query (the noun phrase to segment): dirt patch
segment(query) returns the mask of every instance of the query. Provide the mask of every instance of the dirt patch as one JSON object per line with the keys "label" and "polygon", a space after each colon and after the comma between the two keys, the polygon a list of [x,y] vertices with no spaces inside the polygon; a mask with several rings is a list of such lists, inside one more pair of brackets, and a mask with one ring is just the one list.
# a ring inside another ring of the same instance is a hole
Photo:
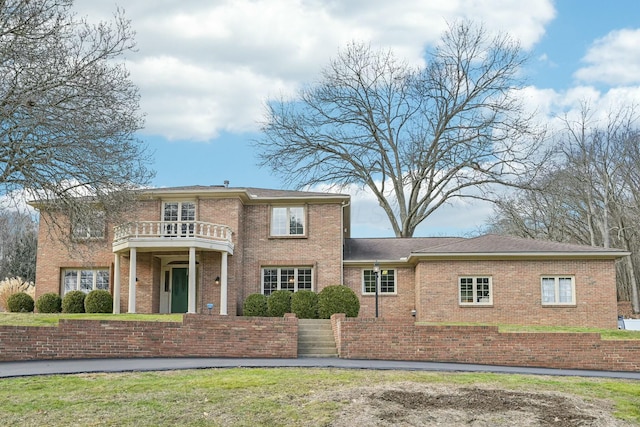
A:
{"label": "dirt patch", "polygon": [[520,427],[539,426],[543,427],[554,426],[560,427],[587,426],[594,427],[627,426],[631,425],[612,417],[609,403],[601,401],[586,401],[575,396],[566,394],[535,392],[525,392],[475,387],[435,386],[416,383],[402,383],[391,386],[364,387],[339,392],[331,398],[346,405],[331,426],[342,427],[361,425],[374,426],[451,426],[498,427],[503,426]]}

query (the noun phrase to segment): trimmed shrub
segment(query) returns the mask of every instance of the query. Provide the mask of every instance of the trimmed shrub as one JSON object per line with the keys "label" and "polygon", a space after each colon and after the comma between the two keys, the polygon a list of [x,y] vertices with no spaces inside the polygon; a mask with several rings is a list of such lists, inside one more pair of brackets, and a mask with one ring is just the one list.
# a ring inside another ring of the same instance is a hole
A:
{"label": "trimmed shrub", "polygon": [[97,290],[93,290],[87,294],[84,300],[84,307],[86,313],[112,313],[113,309],[113,299],[110,293],[107,290],[99,289]]}
{"label": "trimmed shrub", "polygon": [[12,294],[12,295],[8,297],[7,302],[7,307],[10,312],[33,312],[34,308],[34,301],[32,297],[26,293],[22,292]]}
{"label": "trimmed shrub", "polygon": [[62,299],[62,313],[84,313],[84,301],[86,296],[84,292],[80,291],[69,291]]}
{"label": "trimmed shrub", "polygon": [[243,316],[262,317],[267,317],[268,313],[267,298],[264,294],[255,293],[248,296],[245,300],[243,304]]}
{"label": "trimmed shrub", "polygon": [[318,296],[315,292],[308,290],[301,290],[294,293],[291,297],[291,312],[296,314],[299,319],[318,319]]}
{"label": "trimmed shrub", "polygon": [[268,314],[271,317],[283,317],[287,313],[291,313],[291,298],[292,292],[285,290],[278,290],[271,293],[267,298]]}
{"label": "trimmed shrub", "polygon": [[41,313],[60,313],[62,308],[62,298],[56,293],[45,293],[39,297],[35,304],[38,312]]}
{"label": "trimmed shrub", "polygon": [[357,317],[360,309],[360,302],[355,292],[348,287],[343,285],[327,286],[318,294],[318,312],[319,318],[328,319],[334,314],[339,313],[344,313],[348,317]]}

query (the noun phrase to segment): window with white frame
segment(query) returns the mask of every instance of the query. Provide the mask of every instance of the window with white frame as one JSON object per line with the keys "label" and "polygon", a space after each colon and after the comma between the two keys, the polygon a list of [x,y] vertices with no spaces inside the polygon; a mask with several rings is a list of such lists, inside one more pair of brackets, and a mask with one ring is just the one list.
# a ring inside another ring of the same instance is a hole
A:
{"label": "window with white frame", "polygon": [[541,278],[542,305],[575,305],[575,279],[571,276],[545,276]]}
{"label": "window with white frame", "polygon": [[91,210],[73,216],[71,231],[73,239],[80,240],[103,239],[105,236],[106,225],[105,212],[101,210]]}
{"label": "window with white frame", "polygon": [[305,207],[272,207],[271,214],[271,221],[270,234],[273,236],[305,236]]}
{"label": "window with white frame", "polygon": [[262,269],[262,293],[267,296],[277,290],[288,290],[292,292],[300,290],[313,290],[312,267],[266,267]]}
{"label": "window with white frame", "polygon": [[196,207],[195,202],[191,201],[174,202],[164,202],[163,209],[164,233],[168,236],[181,236],[192,235],[194,231],[194,224],[196,217]]}
{"label": "window with white frame", "polygon": [[[396,277],[394,269],[380,269],[379,274],[379,294],[396,294]],[[362,294],[375,294],[376,284],[376,277],[374,269],[364,269],[362,277]]]}
{"label": "window with white frame", "polygon": [[64,269],[62,276],[62,296],[71,291],[79,290],[85,293],[88,293],[93,290],[100,289],[109,290],[109,269]]}
{"label": "window with white frame", "polygon": [[467,276],[459,278],[459,303],[462,305],[488,305],[492,304],[492,282],[491,277],[480,277]]}

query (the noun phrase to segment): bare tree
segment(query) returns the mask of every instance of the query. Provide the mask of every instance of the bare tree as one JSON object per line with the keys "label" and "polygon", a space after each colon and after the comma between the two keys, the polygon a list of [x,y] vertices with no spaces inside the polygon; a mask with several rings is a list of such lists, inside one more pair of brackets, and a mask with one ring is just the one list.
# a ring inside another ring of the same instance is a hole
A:
{"label": "bare tree", "polygon": [[[134,48],[133,31],[120,10],[116,12],[112,21],[91,25],[72,12],[72,0],[0,0],[0,196],[7,197],[25,192],[41,200],[48,209],[61,209],[77,218],[84,218],[87,210],[97,207],[111,213],[122,207],[129,191],[147,183],[152,174],[147,167],[149,161],[145,146],[135,136],[142,125],[138,92],[120,58]],[[77,196],[89,196],[94,203],[88,204]]]}
{"label": "bare tree", "polygon": [[20,276],[24,281],[33,282],[35,279],[36,247],[37,239],[37,224],[29,214],[12,209],[0,210],[0,281],[7,277],[13,277]]}
{"label": "bare tree", "polygon": [[530,189],[504,199],[495,206],[497,214],[490,223],[493,231],[552,240],[586,244],[608,248],[615,247],[631,252],[631,256],[624,258],[618,265],[618,295],[620,299],[631,300],[635,312],[640,312],[640,301],[637,278],[640,271],[640,206],[640,168],[639,131],[637,127],[639,116],[634,106],[623,106],[610,112],[603,119],[599,120],[585,102],[577,120],[564,119],[564,130],[559,141],[559,158],[555,167],[547,170],[536,189]]}
{"label": "bare tree", "polygon": [[284,177],[289,184],[302,187],[325,183],[340,187],[355,185],[373,191],[398,237],[411,237],[418,225],[441,206],[456,197],[487,198],[488,194],[480,191],[493,184],[521,185],[524,173],[536,169],[533,160],[540,136],[523,110],[519,97],[519,72],[524,60],[519,45],[506,35],[490,36],[482,27],[466,22],[449,26],[438,45],[426,54],[427,66],[415,69],[396,59],[390,51],[375,50],[364,44],[352,43],[323,71],[321,81],[300,91],[299,98],[293,101],[282,100],[268,104],[262,139],[255,142],[261,157],[261,165]]}

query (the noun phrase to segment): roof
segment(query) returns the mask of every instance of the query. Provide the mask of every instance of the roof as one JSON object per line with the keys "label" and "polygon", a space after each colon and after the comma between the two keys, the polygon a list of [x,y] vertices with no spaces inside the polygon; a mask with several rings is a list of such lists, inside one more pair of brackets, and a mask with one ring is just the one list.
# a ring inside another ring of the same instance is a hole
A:
{"label": "roof", "polygon": [[345,261],[406,261],[422,259],[432,259],[453,258],[457,259],[498,258],[530,258],[551,257],[580,258],[617,258],[630,254],[622,250],[564,243],[542,240],[529,239],[491,234],[471,238],[424,238],[346,239],[345,244]]}
{"label": "roof", "polygon": [[259,200],[266,199],[270,200],[283,199],[348,199],[351,197],[347,194],[291,190],[273,189],[250,187],[230,187],[223,185],[213,185],[209,186],[199,185],[191,186],[165,187],[145,189],[142,193],[150,195],[174,195],[179,194],[183,195],[214,196],[240,195],[249,200]]}

